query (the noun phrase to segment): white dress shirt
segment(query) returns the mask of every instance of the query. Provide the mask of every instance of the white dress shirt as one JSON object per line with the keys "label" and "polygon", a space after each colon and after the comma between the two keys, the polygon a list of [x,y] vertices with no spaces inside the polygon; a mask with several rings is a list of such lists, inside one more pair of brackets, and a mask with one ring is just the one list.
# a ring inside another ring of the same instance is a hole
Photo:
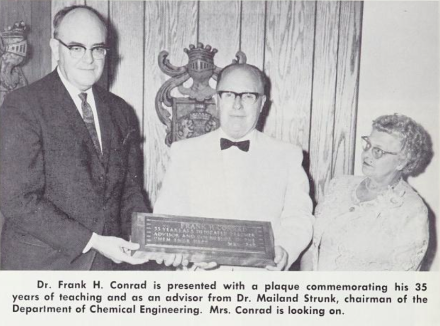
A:
{"label": "white dress shirt", "polygon": [[79,96],[80,93],[87,93],[87,101],[92,109],[94,120],[96,130],[100,146],[102,152],[102,146],[101,133],[97,110],[96,108],[96,104],[93,93],[92,88],[90,88],[86,91],[82,91],[78,89],[74,86],[65,78],[61,72],[58,66],[57,71],[63,84],[66,88],[82,118],[83,118],[82,105],[82,101]]}

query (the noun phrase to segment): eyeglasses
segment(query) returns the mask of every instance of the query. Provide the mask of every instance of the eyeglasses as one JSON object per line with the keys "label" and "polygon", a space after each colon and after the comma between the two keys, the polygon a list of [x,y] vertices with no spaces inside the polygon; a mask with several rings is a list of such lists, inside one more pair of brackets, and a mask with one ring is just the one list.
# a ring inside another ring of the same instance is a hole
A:
{"label": "eyeglasses", "polygon": [[[76,44],[68,45],[58,39],[56,39],[58,42],[64,46],[69,49],[69,52],[72,58],[76,59],[80,59],[85,55],[87,48],[84,46],[80,44]],[[106,55],[109,50],[107,47],[103,46],[96,46],[91,48],[90,49],[90,50],[94,59],[99,60],[100,60],[104,59]]]}
{"label": "eyeglasses", "polygon": [[243,105],[250,105],[254,104],[261,95],[261,94],[254,92],[248,92],[238,93],[231,91],[218,91],[217,93],[222,100],[229,103],[233,103],[235,101],[236,97],[239,97]]}
{"label": "eyeglasses", "polygon": [[368,136],[362,136],[362,147],[365,152],[371,149],[373,157],[376,159],[379,159],[385,154],[393,155],[397,155],[401,152],[391,152],[383,150],[380,148],[373,146],[372,145],[370,141]]}

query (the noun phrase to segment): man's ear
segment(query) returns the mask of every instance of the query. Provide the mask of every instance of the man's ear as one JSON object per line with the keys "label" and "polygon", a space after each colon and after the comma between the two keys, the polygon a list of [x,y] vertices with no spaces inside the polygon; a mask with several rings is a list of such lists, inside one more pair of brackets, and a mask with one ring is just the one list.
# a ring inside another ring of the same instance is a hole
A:
{"label": "man's ear", "polygon": [[263,94],[261,98],[261,102],[260,113],[261,113],[264,107],[266,100],[266,96],[264,95]]}
{"label": "man's ear", "polygon": [[53,56],[56,61],[59,61],[59,43],[56,39],[52,38],[50,40],[50,46]]}

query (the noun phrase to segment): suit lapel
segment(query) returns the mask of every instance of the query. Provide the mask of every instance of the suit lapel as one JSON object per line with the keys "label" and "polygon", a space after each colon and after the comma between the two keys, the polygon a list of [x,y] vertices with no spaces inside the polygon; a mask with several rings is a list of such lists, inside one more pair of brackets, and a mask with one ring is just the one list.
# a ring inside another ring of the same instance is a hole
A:
{"label": "suit lapel", "polygon": [[100,158],[93,144],[92,140],[85,124],[74,102],[66,88],[64,86],[56,70],[51,73],[51,81],[48,85],[54,100],[54,110],[61,112],[75,134],[75,140],[80,143],[84,142],[87,146],[89,151],[92,152],[96,159],[100,162]]}
{"label": "suit lapel", "polygon": [[107,197],[110,193],[111,194],[121,175],[121,171],[123,158],[123,147],[124,131],[122,130],[120,125],[122,121],[120,117],[118,118],[116,113],[117,109],[111,100],[107,95],[107,92],[94,87],[93,91],[101,129],[101,136],[103,152],[102,160],[105,173],[105,192]]}

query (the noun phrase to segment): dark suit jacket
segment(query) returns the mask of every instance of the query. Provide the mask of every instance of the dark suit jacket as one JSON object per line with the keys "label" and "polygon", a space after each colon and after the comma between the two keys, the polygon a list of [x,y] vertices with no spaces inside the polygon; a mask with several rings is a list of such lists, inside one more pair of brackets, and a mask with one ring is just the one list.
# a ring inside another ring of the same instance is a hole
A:
{"label": "dark suit jacket", "polygon": [[0,208],[5,217],[1,248],[2,269],[52,269],[71,270],[108,269],[112,262],[92,250],[85,254],[81,254],[93,233],[127,238],[130,232],[130,218],[133,211],[147,211],[147,206],[141,188],[139,136],[135,115],[127,103],[120,98],[97,86],[93,88],[101,129],[103,156],[100,160],[84,123],[69,94],[60,80],[58,73],[54,71],[39,81],[9,94],[0,110]]}

